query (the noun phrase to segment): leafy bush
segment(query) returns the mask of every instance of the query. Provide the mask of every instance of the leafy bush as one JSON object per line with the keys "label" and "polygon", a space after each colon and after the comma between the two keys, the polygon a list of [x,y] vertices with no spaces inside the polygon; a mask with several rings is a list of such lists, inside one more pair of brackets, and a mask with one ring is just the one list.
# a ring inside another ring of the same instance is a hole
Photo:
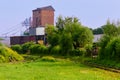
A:
{"label": "leafy bush", "polygon": [[5,62],[5,57],[2,55],[0,55],[0,63],[3,62]]}
{"label": "leafy bush", "polygon": [[30,47],[36,43],[33,42],[28,42],[22,45],[22,51],[24,54],[29,52],[30,51]]}
{"label": "leafy bush", "polygon": [[46,55],[48,51],[48,49],[45,45],[35,44],[33,45],[31,45],[29,49],[30,49],[30,53],[33,54],[35,54]]}
{"label": "leafy bush", "polygon": [[70,52],[70,56],[82,56],[84,54],[82,53],[81,52],[79,48],[77,49],[75,49]]}
{"label": "leafy bush", "polygon": [[80,48],[80,53],[84,56],[86,56],[86,53],[85,55],[86,51],[85,48]]}
{"label": "leafy bush", "polygon": [[103,59],[106,55],[105,56],[106,52],[105,54],[105,48],[110,41],[110,39],[111,39],[109,35],[104,35],[101,39],[99,43],[100,47],[99,55],[99,59]]}
{"label": "leafy bush", "polygon": [[40,52],[40,45],[38,44],[34,44],[36,45],[31,45],[30,49],[30,53],[33,54],[39,54]]}
{"label": "leafy bush", "polygon": [[62,51],[62,55],[67,55],[67,57],[72,50],[73,46],[72,41],[72,37],[70,33],[63,33],[61,36],[60,42],[60,46]]}
{"label": "leafy bush", "polygon": [[9,61],[18,61],[23,60],[23,57],[16,52],[9,48],[5,47],[5,49],[7,57],[9,57]]}
{"label": "leafy bush", "polygon": [[60,51],[61,49],[59,45],[56,45],[58,46],[54,46],[51,50],[50,53],[56,55],[60,55]]}
{"label": "leafy bush", "polygon": [[93,48],[92,44],[86,44],[85,46],[86,54],[85,52],[84,56],[89,57],[91,56],[92,52],[92,48]]}
{"label": "leafy bush", "polygon": [[40,59],[43,61],[54,62],[57,60],[53,57],[51,56],[44,56]]}
{"label": "leafy bush", "polygon": [[11,49],[19,53],[22,53],[22,49],[21,45],[13,45],[12,44]]}
{"label": "leafy bush", "polygon": [[117,38],[113,38],[108,44],[105,49],[105,54],[106,52],[105,57],[106,59],[118,61],[120,60],[120,37],[115,37]]}
{"label": "leafy bush", "polygon": [[44,55],[48,54],[48,49],[45,45],[41,45],[40,48],[40,53],[42,53]]}
{"label": "leafy bush", "polygon": [[0,46],[0,62],[9,62],[16,61],[20,61],[24,60],[24,58],[16,52],[9,48],[4,46]]}

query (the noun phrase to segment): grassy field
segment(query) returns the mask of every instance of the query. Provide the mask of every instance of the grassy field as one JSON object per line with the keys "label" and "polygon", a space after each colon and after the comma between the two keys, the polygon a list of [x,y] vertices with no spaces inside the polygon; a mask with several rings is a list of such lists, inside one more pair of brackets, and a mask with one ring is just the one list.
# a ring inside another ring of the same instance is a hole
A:
{"label": "grassy field", "polygon": [[95,68],[89,67],[79,63],[79,65],[77,62],[77,64],[73,62],[69,61],[62,61],[64,60],[57,62],[50,62],[38,61],[32,62],[16,63],[8,63],[0,64],[0,80],[120,80],[120,74],[107,71]]}

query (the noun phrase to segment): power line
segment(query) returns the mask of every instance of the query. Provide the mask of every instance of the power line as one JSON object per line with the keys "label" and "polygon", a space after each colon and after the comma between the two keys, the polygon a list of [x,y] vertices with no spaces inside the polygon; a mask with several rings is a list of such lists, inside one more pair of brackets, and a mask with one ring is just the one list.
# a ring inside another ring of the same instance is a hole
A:
{"label": "power line", "polygon": [[[4,33],[1,34],[4,34],[2,35],[7,34],[17,29],[18,29],[18,25],[20,25],[20,23],[16,25],[11,27],[12,28],[7,29],[8,31]],[[17,27],[16,28],[16,26],[17,26]]]}
{"label": "power line", "polygon": [[[2,33],[2,36],[6,36],[12,34],[13,34],[13,35],[18,33],[21,32],[22,32],[22,28],[26,28],[27,31],[28,27],[32,26],[31,25],[31,17],[28,17],[30,18],[26,18],[23,22],[16,24],[18,25],[13,26],[8,29],[7,30],[5,33]],[[24,29],[24,31],[25,31],[25,30]]]}

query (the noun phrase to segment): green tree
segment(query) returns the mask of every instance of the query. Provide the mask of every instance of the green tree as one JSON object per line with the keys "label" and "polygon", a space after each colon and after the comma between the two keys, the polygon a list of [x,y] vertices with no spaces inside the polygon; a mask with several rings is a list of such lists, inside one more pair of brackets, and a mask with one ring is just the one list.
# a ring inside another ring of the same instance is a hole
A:
{"label": "green tree", "polygon": [[61,36],[60,40],[60,44],[62,51],[63,55],[69,55],[69,54],[72,50],[73,45],[72,44],[72,37],[70,33],[63,33]]}
{"label": "green tree", "polygon": [[[106,51],[106,47],[109,50],[109,49],[112,49],[113,50],[114,48],[111,47],[112,45],[110,43],[112,39],[113,40],[113,38],[118,37],[120,35],[120,26],[114,23],[110,23],[110,21],[107,21],[106,25],[102,26],[104,34],[103,37],[101,38],[101,40],[100,40],[100,47],[102,48],[100,49],[100,54],[99,54],[99,57],[100,59],[105,59],[106,57],[110,57],[111,56],[111,54],[108,55],[107,53],[113,52],[111,51],[109,52],[109,51]],[[109,48],[110,46],[111,48]],[[109,44],[110,44],[110,45]],[[114,46],[113,46],[114,47]],[[115,50],[114,50],[115,51]]]}
{"label": "green tree", "polygon": [[101,28],[97,28],[92,30],[93,32],[93,34],[103,34],[103,29]]}
{"label": "green tree", "polygon": [[64,24],[65,24],[62,16],[59,16],[56,23],[56,27],[60,30],[63,30],[64,26]]}
{"label": "green tree", "polygon": [[103,26],[102,26],[104,33],[105,34],[111,36],[117,36],[118,34],[118,27],[114,24],[107,24]]}
{"label": "green tree", "polygon": [[58,20],[57,24],[58,23],[61,25],[56,24],[58,28],[58,32],[59,30],[59,26],[60,28],[62,24],[62,32],[63,30],[64,34],[66,33],[70,33],[72,37],[73,43],[72,43],[75,49],[80,47],[84,47],[86,43],[87,44],[92,43],[93,37],[92,31],[88,28],[84,26],[80,23],[78,18],[74,17],[64,17],[66,18],[59,17]]}
{"label": "green tree", "polygon": [[82,47],[83,47],[87,44],[88,44],[92,43],[93,37],[92,31],[88,28],[82,25],[81,24],[77,18],[75,17],[66,17],[64,18],[60,16],[59,18],[58,16],[58,19],[56,23],[56,26],[48,26],[46,29],[46,31],[48,42],[52,47],[59,45],[60,45],[60,46],[63,51],[63,53],[67,53],[66,54],[70,52],[70,50],[75,49]]}
{"label": "green tree", "polygon": [[73,45],[75,49],[80,47],[84,47],[86,43],[87,44],[92,43],[93,37],[92,31],[88,28],[82,25],[81,24],[77,18],[71,18],[67,17],[67,19],[66,17],[64,21],[66,21],[65,24],[64,31],[67,32],[68,32],[72,35]]}
{"label": "green tree", "polygon": [[59,36],[58,31],[54,28],[56,27],[49,25],[51,26],[47,26],[45,30],[45,31],[47,35],[47,40],[48,42],[52,47],[58,45],[59,43]]}

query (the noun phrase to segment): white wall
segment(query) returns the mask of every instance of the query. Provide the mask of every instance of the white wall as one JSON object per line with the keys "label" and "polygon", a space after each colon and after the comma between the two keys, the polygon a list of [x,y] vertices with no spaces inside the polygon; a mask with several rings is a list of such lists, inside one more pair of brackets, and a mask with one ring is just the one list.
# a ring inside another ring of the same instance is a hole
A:
{"label": "white wall", "polygon": [[43,27],[37,27],[36,30],[36,35],[45,35],[45,28]]}
{"label": "white wall", "polygon": [[38,27],[36,28],[30,28],[29,33],[30,31],[30,35],[45,35],[45,27]]}
{"label": "white wall", "polygon": [[104,34],[100,34],[98,35],[94,35],[94,39],[93,42],[98,42],[101,38],[103,35]]}

